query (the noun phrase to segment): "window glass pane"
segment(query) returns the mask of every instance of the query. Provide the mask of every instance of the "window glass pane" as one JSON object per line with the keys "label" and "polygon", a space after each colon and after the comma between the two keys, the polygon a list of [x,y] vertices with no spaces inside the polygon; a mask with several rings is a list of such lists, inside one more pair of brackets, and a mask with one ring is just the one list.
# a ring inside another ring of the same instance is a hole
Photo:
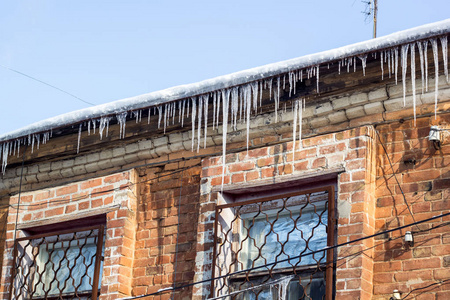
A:
{"label": "window glass pane", "polygon": [[[295,211],[291,210],[291,213],[286,212],[282,215],[265,216],[256,218],[249,218],[245,220],[245,227],[241,236],[246,237],[245,231],[249,236],[245,239],[246,249],[242,254],[243,261],[245,264],[245,268],[251,268],[254,261],[254,266],[260,266],[268,263],[282,260],[297,256],[325,248],[327,244],[327,235],[326,228],[328,219],[326,210],[324,211],[322,205],[322,210],[314,212],[314,209],[302,210],[301,215],[299,210]],[[311,255],[303,256],[300,261],[297,259],[276,264],[274,268],[280,268],[289,267],[297,264],[297,266],[324,263],[326,260],[326,251]]]}

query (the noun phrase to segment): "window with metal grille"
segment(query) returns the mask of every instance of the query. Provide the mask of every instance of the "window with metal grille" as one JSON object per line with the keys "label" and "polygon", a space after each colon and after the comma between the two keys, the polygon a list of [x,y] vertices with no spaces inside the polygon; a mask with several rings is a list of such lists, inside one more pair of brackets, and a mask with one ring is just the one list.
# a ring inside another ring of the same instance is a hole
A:
{"label": "window with metal grille", "polygon": [[27,236],[16,240],[14,248],[14,263],[13,276],[11,281],[12,287],[9,299],[96,299],[99,293],[104,245],[104,225],[97,225],[88,227]]}
{"label": "window with metal grille", "polygon": [[334,244],[334,204],[334,186],[304,192],[245,201],[235,201],[231,203],[217,206],[215,222],[215,244],[213,264],[214,274],[218,279],[213,281],[212,292],[214,298],[231,294],[231,299],[279,299],[286,292],[286,299],[332,299],[333,289],[333,251],[326,247]]}

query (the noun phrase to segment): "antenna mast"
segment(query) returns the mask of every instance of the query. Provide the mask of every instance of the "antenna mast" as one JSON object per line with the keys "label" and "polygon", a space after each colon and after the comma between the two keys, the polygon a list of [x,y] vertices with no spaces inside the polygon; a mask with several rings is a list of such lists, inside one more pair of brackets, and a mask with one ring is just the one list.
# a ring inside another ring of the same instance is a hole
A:
{"label": "antenna mast", "polygon": [[373,38],[376,38],[377,32],[377,18],[378,4],[378,0],[373,0]]}

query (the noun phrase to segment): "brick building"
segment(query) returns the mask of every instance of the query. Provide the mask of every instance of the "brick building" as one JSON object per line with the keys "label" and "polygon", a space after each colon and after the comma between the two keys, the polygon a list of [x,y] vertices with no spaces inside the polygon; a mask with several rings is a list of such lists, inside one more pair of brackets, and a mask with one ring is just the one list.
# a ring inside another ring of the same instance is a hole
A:
{"label": "brick building", "polygon": [[[229,295],[242,299],[280,299],[285,292],[290,299],[390,299],[396,290],[405,299],[448,299],[450,295],[449,175],[450,153],[450,88],[448,76],[448,40],[450,19],[354,45],[124,100],[47,120],[0,137],[3,166],[0,185],[2,256],[0,299],[31,299],[64,297],[112,299],[148,295],[147,299],[205,299]],[[411,233],[413,241],[404,240]]]}

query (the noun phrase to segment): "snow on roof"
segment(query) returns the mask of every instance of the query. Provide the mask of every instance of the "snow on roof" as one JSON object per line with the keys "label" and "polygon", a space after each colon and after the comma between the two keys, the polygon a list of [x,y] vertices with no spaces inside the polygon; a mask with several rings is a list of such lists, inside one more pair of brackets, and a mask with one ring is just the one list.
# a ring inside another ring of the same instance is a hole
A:
{"label": "snow on roof", "polygon": [[79,123],[84,121],[122,112],[137,110],[143,108],[155,106],[172,101],[194,96],[275,76],[287,72],[321,64],[378,50],[392,47],[433,36],[446,34],[450,32],[450,19],[428,24],[377,38],[334,49],[266,65],[237,72],[190,84],[182,85],[154,92],[120,100],[64,114],[37,122],[17,130],[1,135],[0,142],[15,139],[29,135]]}

